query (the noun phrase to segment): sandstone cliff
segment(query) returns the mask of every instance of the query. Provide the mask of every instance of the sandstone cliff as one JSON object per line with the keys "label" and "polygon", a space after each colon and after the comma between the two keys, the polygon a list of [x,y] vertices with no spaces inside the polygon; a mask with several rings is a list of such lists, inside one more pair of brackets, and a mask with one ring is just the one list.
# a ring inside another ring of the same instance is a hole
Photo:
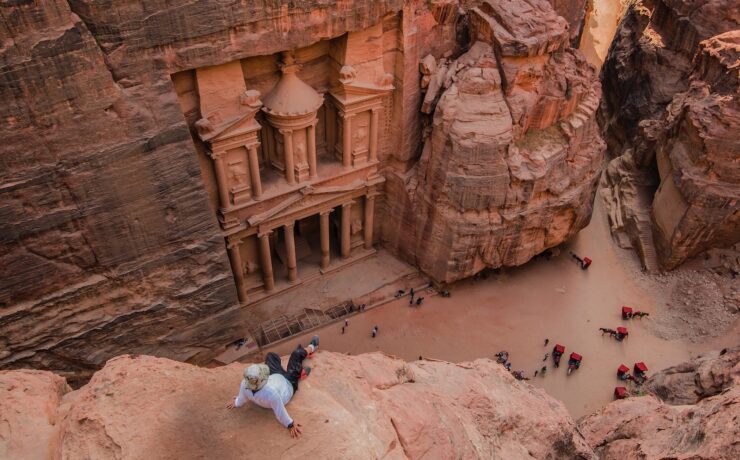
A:
{"label": "sandstone cliff", "polygon": [[0,231],[0,368],[32,367],[87,372],[96,369],[110,357],[126,352],[154,353],[182,360],[238,337],[239,332],[228,328],[240,319],[235,288],[224,241],[204,187],[194,146],[170,76],[176,72],[309,45],[324,37],[334,37],[378,23],[388,13],[401,11],[402,0],[335,2],[271,2],[193,2],[170,5],[134,0],[110,2],[53,0],[41,2],[6,2],[1,5],[0,89]]}
{"label": "sandstone cliff", "polygon": [[0,405],[0,456],[4,458],[171,458],[370,458],[594,458],[562,404],[524,382],[517,381],[493,360],[456,364],[427,361],[408,363],[379,353],[351,356],[318,351],[311,363],[314,370],[287,407],[292,417],[303,425],[304,435],[294,441],[269,411],[250,405],[230,412],[224,407],[236,394],[244,365],[237,364],[217,369],[204,369],[159,358],[124,356],[111,360],[82,389],[67,394],[63,380],[46,372],[0,371],[0,390],[5,396]]}
{"label": "sandstone cliff", "polygon": [[[579,2],[555,2],[557,13],[546,0],[520,0],[510,3],[446,0],[382,0],[277,2],[224,2],[212,0],[167,4],[145,1],[52,0],[45,2],[5,2],[0,7],[4,25],[0,30],[1,117],[0,142],[0,368],[36,367],[88,376],[111,357],[123,353],[144,353],[197,362],[203,355],[241,336],[254,314],[239,308],[235,283],[221,228],[216,219],[214,193],[205,177],[204,152],[193,141],[191,126],[199,117],[198,93],[189,71],[309,47],[372,28],[379,54],[373,58],[379,73],[392,75],[393,93],[386,99],[378,157],[387,184],[377,199],[376,239],[441,282],[472,275],[486,266],[517,265],[572,236],[588,222],[602,146],[591,121],[600,88],[579,52],[568,48],[573,32],[570,6]],[[456,66],[439,87],[442,97],[420,162],[427,115],[420,112],[425,96],[420,86],[419,61],[429,54]],[[454,60],[475,39],[486,51]],[[255,77],[256,84],[272,88],[269,72]],[[326,92],[330,78],[323,72],[318,89]]]}
{"label": "sandstone cliff", "polygon": [[736,135],[740,117],[740,102],[737,67],[740,54],[740,41],[737,2],[723,0],[699,1],[657,0],[653,2],[635,2],[626,10],[601,73],[604,95],[598,114],[604,137],[613,158],[605,175],[605,189],[602,193],[611,207],[610,216],[613,231],[617,233],[623,246],[636,246],[647,269],[674,268],[687,259],[711,248],[732,246],[740,240],[740,204],[737,199],[740,194],[740,144]]}
{"label": "sandstone cliff", "polygon": [[405,192],[396,203],[403,208],[403,227],[395,237],[402,253],[414,258],[422,269],[438,281],[451,282],[474,274],[487,267],[515,266],[523,264],[534,256],[569,239],[589,222],[604,149],[593,117],[601,95],[593,67],[588,65],[580,52],[569,47],[568,24],[544,1],[517,1],[504,4],[488,1],[468,11],[474,45],[454,62],[442,59],[435,65],[426,58],[422,66],[436,68],[422,110],[431,112],[437,98],[429,95],[435,91],[440,92],[420,161],[404,178]]}

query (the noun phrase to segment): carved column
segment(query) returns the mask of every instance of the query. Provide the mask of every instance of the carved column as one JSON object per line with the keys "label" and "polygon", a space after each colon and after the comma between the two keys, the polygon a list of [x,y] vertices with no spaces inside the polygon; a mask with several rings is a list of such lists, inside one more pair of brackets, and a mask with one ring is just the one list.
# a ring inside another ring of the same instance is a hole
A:
{"label": "carved column", "polygon": [[351,121],[354,115],[345,113],[343,117],[343,140],[342,161],[343,167],[347,168],[351,167],[352,163],[352,123]]}
{"label": "carved column", "polygon": [[235,280],[237,291],[239,301],[243,303],[247,301],[247,291],[244,277],[242,260],[240,250],[241,239],[237,239],[229,241],[227,246],[232,270]]}
{"label": "carved column", "polygon": [[378,140],[379,126],[379,121],[381,108],[373,108],[371,113],[370,130],[369,161],[376,161],[377,159]]}
{"label": "carved column", "polygon": [[321,268],[326,270],[329,266],[330,262],[330,245],[329,222],[329,214],[331,213],[331,209],[320,213],[320,229],[321,251],[322,256],[321,261]]}
{"label": "carved column", "polygon": [[373,242],[374,208],[375,195],[368,195],[365,197],[364,216],[364,249],[372,249]]}
{"label": "carved column", "polygon": [[260,198],[262,194],[262,187],[259,169],[258,148],[259,144],[253,144],[248,147],[248,156],[252,190],[252,197],[256,200]]}
{"label": "carved column", "polygon": [[294,222],[284,225],[286,251],[287,257],[288,279],[291,282],[297,281],[298,276],[297,271],[297,265],[295,245],[294,234]]}
{"label": "carved column", "polygon": [[341,256],[344,258],[348,258],[350,255],[351,246],[350,244],[351,234],[351,230],[350,226],[351,222],[351,210],[352,202],[342,204],[341,227]]}
{"label": "carved column", "polygon": [[272,291],[274,288],[274,282],[269,237],[271,230],[263,233],[259,233],[258,235],[260,242],[260,253],[261,259],[263,280],[266,291]]}
{"label": "carved column", "polygon": [[217,186],[222,209],[227,209],[231,207],[227,185],[227,177],[224,163],[223,152],[212,152],[211,157],[215,163],[215,170],[217,181]]}
{"label": "carved column", "polygon": [[295,184],[294,155],[293,157],[293,130],[285,130],[281,129],[280,132],[284,138],[284,163],[286,175],[287,182],[292,185]]}
{"label": "carved column", "polygon": [[317,176],[317,169],[316,146],[316,137],[315,139],[316,132],[315,128],[318,120],[314,120],[312,124],[307,127],[308,143],[308,158],[307,158],[309,166],[309,178],[314,180]]}

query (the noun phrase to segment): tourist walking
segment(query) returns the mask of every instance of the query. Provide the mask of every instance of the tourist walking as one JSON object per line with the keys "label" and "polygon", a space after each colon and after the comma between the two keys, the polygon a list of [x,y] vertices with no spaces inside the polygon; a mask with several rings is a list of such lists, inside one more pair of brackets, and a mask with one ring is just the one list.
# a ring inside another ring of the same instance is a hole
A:
{"label": "tourist walking", "polygon": [[372,338],[375,338],[378,332],[378,327],[376,326],[374,326],[371,331],[371,334]]}
{"label": "tourist walking", "polygon": [[415,293],[413,288],[411,288],[410,292],[410,296],[409,305],[413,306]]}
{"label": "tourist walking", "polygon": [[549,338],[546,338],[544,341],[544,346],[547,346],[549,343]]}

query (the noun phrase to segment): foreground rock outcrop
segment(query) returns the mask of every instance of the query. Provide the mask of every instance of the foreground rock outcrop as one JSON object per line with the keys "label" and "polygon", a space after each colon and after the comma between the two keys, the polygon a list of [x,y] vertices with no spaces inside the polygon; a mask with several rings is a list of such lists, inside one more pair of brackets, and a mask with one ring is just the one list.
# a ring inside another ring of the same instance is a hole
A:
{"label": "foreground rock outcrop", "polygon": [[524,382],[517,381],[493,360],[456,364],[428,361],[409,363],[378,353],[353,356],[318,351],[311,363],[313,371],[287,408],[293,418],[304,426],[304,435],[294,441],[269,411],[251,405],[229,412],[224,406],[237,392],[243,364],[208,370],[164,359],[142,356],[121,356],[110,361],[80,390],[65,393],[64,380],[45,372],[0,371],[0,392],[11,396],[0,399],[0,427],[7,427],[0,437],[0,455],[4,458],[105,458],[109,459],[168,458],[383,458],[594,458],[591,449],[587,446],[562,404]]}
{"label": "foreground rock outcrop", "polygon": [[659,372],[648,381],[647,388],[657,394],[612,402],[599,411],[578,421],[580,431],[601,458],[639,459],[650,458],[737,459],[740,455],[740,426],[737,422],[740,415],[740,347],[729,350],[709,353],[692,361]]}
{"label": "foreground rock outcrop", "polygon": [[656,0],[633,2],[625,12],[601,72],[604,94],[598,116],[612,159],[605,175],[603,195],[609,205],[611,226],[624,247],[635,246],[648,270],[672,269],[688,259],[712,248],[730,248],[740,240],[740,162],[740,142],[736,135],[740,120],[740,80],[737,69],[740,58],[740,35],[736,2],[725,0],[695,1]]}

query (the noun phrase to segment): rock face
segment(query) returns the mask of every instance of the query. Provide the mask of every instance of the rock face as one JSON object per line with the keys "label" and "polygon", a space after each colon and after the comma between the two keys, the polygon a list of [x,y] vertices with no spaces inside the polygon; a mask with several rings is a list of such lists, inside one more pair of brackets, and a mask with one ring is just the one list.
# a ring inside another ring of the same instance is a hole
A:
{"label": "rock face", "polygon": [[[10,431],[0,439],[0,453],[8,453],[10,458],[27,458],[42,452],[63,458],[108,458],[112,459],[217,457],[226,458],[261,457],[278,458],[419,458],[431,456],[443,458],[595,458],[561,404],[525,382],[517,381],[494,361],[486,360],[457,364],[425,361],[409,363],[378,353],[353,356],[318,351],[311,363],[313,370],[287,407],[290,415],[304,427],[304,435],[294,441],[269,410],[249,405],[231,412],[223,407],[237,392],[243,365],[205,369],[160,358],[123,356],[111,360],[82,389],[63,395],[63,380],[43,372],[8,371],[0,373],[0,389],[12,388],[12,397],[0,400],[0,409]],[[36,430],[36,444],[27,443],[26,432]],[[11,415],[22,409],[26,415],[24,421]]]}
{"label": "rock face", "polygon": [[51,0],[43,2],[10,2],[0,6],[3,19],[0,54],[1,81],[0,179],[0,368],[32,367],[83,372],[95,369],[111,357],[124,352],[155,353],[184,361],[206,349],[226,343],[241,334],[229,327],[239,318],[236,290],[225,245],[204,185],[192,139],[170,76],[183,70],[232,61],[247,55],[271,54],[378,24],[386,13],[400,11],[403,1],[303,2],[293,8],[273,2],[199,2],[166,7],[135,0],[112,2]]}
{"label": "rock face", "polygon": [[610,204],[610,218],[613,231],[619,234],[623,246],[636,246],[647,269],[674,268],[687,259],[711,248],[732,246],[740,240],[740,204],[737,199],[740,194],[740,145],[736,133],[740,117],[740,102],[737,67],[740,49],[736,2],[722,0],[686,1],[657,0],[631,4],[624,15],[601,73],[604,95],[598,114],[604,137],[613,156],[605,177],[604,196]]}
{"label": "rock face", "polygon": [[[195,124],[220,100],[233,109],[256,111],[280,78],[277,54],[306,66],[305,83],[323,96],[342,83],[357,102],[380,83],[385,94],[378,106],[361,112],[342,139],[351,140],[348,160],[377,169],[371,194],[342,214],[341,233],[348,245],[370,251],[379,242],[441,281],[460,279],[488,266],[517,265],[572,236],[588,222],[602,146],[591,120],[600,90],[581,54],[568,47],[573,30],[546,0],[491,2],[444,0],[385,0],[274,2],[230,2],[207,0],[166,6],[146,1],[51,0],[44,2],[4,2],[0,8],[5,27],[1,29],[0,184],[0,368],[34,367],[89,375],[108,359],[122,353],[144,353],[197,362],[209,352],[243,335],[245,323],[267,319],[240,308],[260,281],[253,259],[241,259],[240,238],[229,240],[216,218],[220,203],[235,195],[232,211],[247,202],[245,166],[226,159],[215,167]],[[223,225],[250,226],[244,254],[259,255],[262,275],[272,270],[272,258],[280,259],[282,228],[256,228],[265,223],[236,213]],[[428,55],[446,61],[451,73],[437,82],[439,101],[426,143],[419,61]],[[272,159],[227,146],[257,160],[250,170],[249,183],[260,169],[288,167],[279,159],[283,141],[273,135],[260,140],[271,145]],[[265,217],[291,206],[290,202],[256,198],[249,203]],[[296,134],[296,155],[328,147],[325,135],[312,147]],[[214,175],[230,175],[237,187],[216,189]],[[293,186],[266,172],[264,189]],[[335,121],[320,107],[315,132]],[[352,175],[355,165],[347,170],[334,158],[328,166]],[[318,221],[295,225],[296,229],[323,226]],[[234,74],[245,81],[219,81]],[[254,285],[239,282],[239,272]],[[459,55],[477,41],[464,58]]]}
{"label": "rock face", "polygon": [[[589,222],[604,147],[592,118],[600,97],[600,87],[581,53],[568,47],[568,24],[544,1],[514,1],[502,6],[495,2],[484,2],[469,12],[472,34],[476,42],[469,51],[452,62],[442,59],[434,66],[436,79],[430,79],[428,91],[437,90],[439,80],[444,91],[439,98],[421,160],[406,177],[405,195],[395,201],[404,208],[404,227],[396,237],[400,252],[415,258],[422,269],[438,281],[449,282],[472,275],[487,267],[521,265],[537,254],[570,238]],[[427,96],[423,110],[433,98]]]}
{"label": "rock face", "polygon": [[709,352],[696,359],[664,370],[652,376],[647,383],[647,389],[669,404],[676,405],[695,404],[705,398],[719,394],[725,390],[740,384],[740,346],[733,349]]}
{"label": "rock face", "polygon": [[740,415],[740,393],[738,361],[740,350],[736,348],[723,352],[712,352],[697,359],[665,370],[652,377],[647,384],[649,389],[666,398],[666,403],[654,396],[635,397],[613,402],[598,412],[579,420],[579,429],[600,458],[621,458],[625,459],[660,458],[734,459],[740,457],[740,429],[737,420]]}

